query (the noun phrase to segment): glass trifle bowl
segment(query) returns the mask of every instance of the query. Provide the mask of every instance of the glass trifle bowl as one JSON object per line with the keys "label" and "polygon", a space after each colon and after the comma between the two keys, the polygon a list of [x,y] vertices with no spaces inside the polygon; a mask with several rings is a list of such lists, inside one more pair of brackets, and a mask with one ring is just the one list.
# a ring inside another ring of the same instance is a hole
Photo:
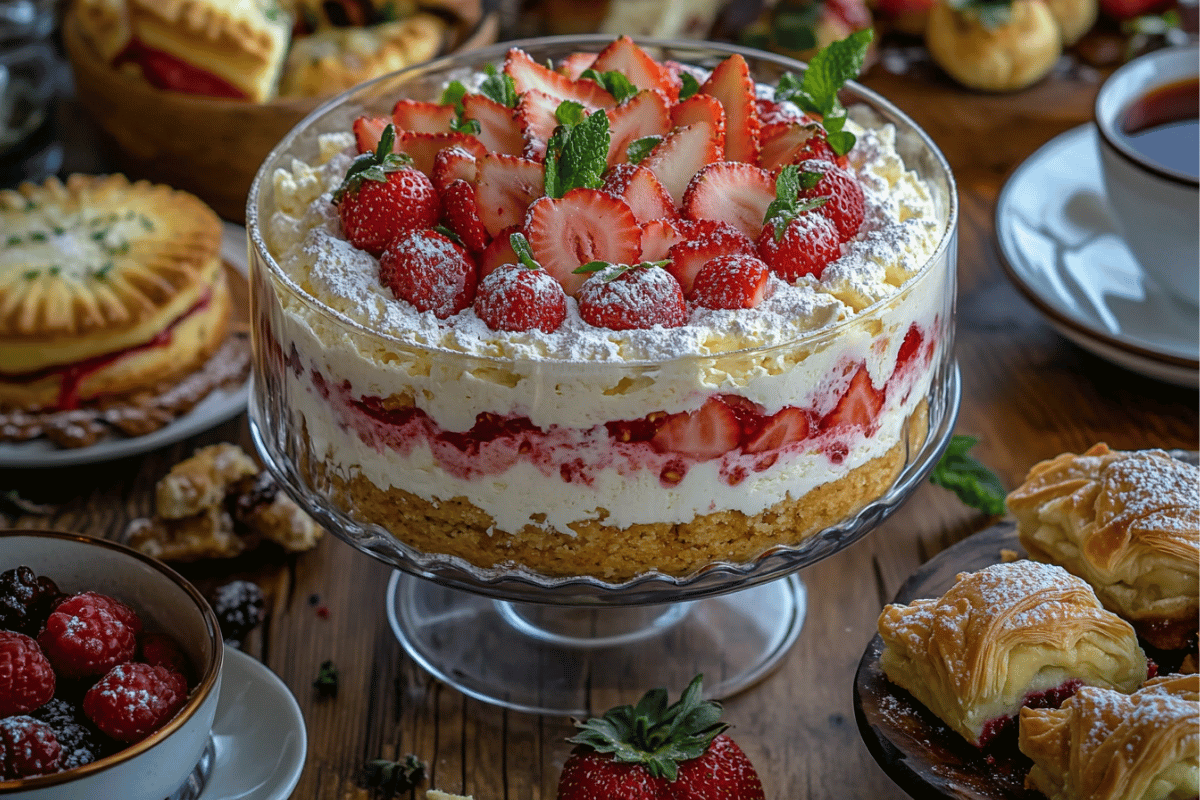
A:
{"label": "glass trifle bowl", "polygon": [[[958,207],[952,174],[936,146],[907,116],[873,92],[851,83],[841,93],[859,140],[845,163],[865,187],[865,223],[818,278],[772,279],[767,298],[756,308],[721,312],[689,303],[685,325],[626,331],[594,327],[583,320],[572,297],[562,326],[554,333],[491,331],[470,307],[443,319],[396,299],[380,279],[378,260],[346,242],[331,196],[356,151],[352,127],[360,116],[388,118],[400,98],[438,103],[453,79],[475,88],[485,65],[501,66],[510,48],[519,48],[540,65],[603,50],[611,36],[576,36],[517,41],[428,63],[365,84],[315,110],[276,147],[257,174],[248,202],[254,358],[250,413],[253,436],[265,462],[289,493],[342,540],[398,568],[388,589],[388,616],[405,649],[431,672],[472,696],[527,711],[586,713],[600,668],[639,692],[652,684],[682,688],[698,670],[708,673],[707,693],[727,696],[764,675],[798,635],[807,599],[795,571],[858,540],[903,502],[934,466],[952,431],[961,389],[952,353]],[[636,42],[659,62],[686,65],[698,77],[735,53],[745,60],[762,96],[786,72],[802,73],[805,65],[776,55],[715,43],[643,39]]]}

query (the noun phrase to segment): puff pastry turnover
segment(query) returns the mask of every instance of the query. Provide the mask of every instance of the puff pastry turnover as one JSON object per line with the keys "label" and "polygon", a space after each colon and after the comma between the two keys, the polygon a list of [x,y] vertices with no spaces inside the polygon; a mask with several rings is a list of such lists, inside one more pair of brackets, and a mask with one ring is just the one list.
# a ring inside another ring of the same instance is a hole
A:
{"label": "puff pastry turnover", "polygon": [[940,719],[974,745],[982,747],[1011,724],[1023,705],[1055,705],[1081,685],[1095,685],[1132,693],[1147,677],[1147,660],[1130,625],[1102,607],[1089,586],[1060,567],[1024,560],[998,564],[974,573],[959,573],[953,586],[941,598],[916,600],[908,605],[886,605],[877,623],[884,646],[880,664],[888,679],[909,692]]}
{"label": "puff pastry turnover", "polygon": [[232,301],[220,257],[221,223],[213,211],[192,195],[148,182],[131,183],[121,175],[95,176],[72,175],[64,184],[55,179],[0,192],[0,228],[4,231],[0,253],[0,409],[69,409],[98,397],[120,397],[181,377],[200,368],[226,337]]}
{"label": "puff pastry turnover", "polygon": [[1200,607],[1200,470],[1160,450],[1114,451],[1100,443],[1081,455],[1064,454],[1034,466],[1023,484],[1008,496],[1008,507],[1017,519],[1020,540],[1033,559],[1058,564],[1089,582],[1105,606],[1129,621],[1153,648],[1182,649],[1196,633]]}
{"label": "puff pastry turnover", "polygon": [[1152,680],[1132,695],[1086,686],[1057,709],[1022,709],[1020,716],[1019,747],[1034,763],[1025,785],[1041,792],[1051,800],[1182,800],[1196,797],[1200,789],[1200,675],[1172,675]]}

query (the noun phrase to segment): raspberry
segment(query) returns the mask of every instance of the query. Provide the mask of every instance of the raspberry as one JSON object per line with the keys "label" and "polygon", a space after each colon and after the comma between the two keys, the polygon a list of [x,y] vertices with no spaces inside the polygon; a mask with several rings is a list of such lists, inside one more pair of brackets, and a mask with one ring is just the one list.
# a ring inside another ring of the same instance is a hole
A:
{"label": "raspberry", "polygon": [[78,707],[61,698],[54,698],[30,715],[36,719],[49,725],[61,747],[61,756],[60,767],[64,770],[72,769],[92,762],[104,755],[104,747],[99,734],[92,729]]}
{"label": "raspberry", "polygon": [[146,663],[157,666],[162,666],[186,676],[189,670],[189,663],[176,641],[169,635],[153,633],[143,635],[140,642],[141,660]]}
{"label": "raspberry", "polygon": [[31,717],[22,715],[0,719],[0,773],[6,779],[17,779],[53,773],[60,770],[61,747],[49,725]]}
{"label": "raspberry", "polygon": [[83,703],[83,712],[105,734],[120,741],[133,743],[141,740],[161,727],[185,704],[188,693],[187,681],[183,676],[164,667],[138,663],[123,663],[114,667],[86,693]]}
{"label": "raspberry", "polygon": [[94,605],[104,608],[117,619],[129,627],[136,634],[142,631],[142,622],[136,612],[126,604],[111,597],[90,591],[70,596],[60,603],[54,610],[70,614],[75,614],[76,610],[87,605]]}
{"label": "raspberry", "polygon": [[0,717],[29,713],[53,698],[56,684],[56,676],[49,662],[36,641],[25,635],[14,631],[0,631]]}
{"label": "raspberry", "polygon": [[224,640],[239,642],[254,628],[261,623],[265,613],[265,599],[261,589],[256,583],[244,580],[235,580],[216,588],[208,599],[218,620]]}
{"label": "raspberry", "polygon": [[[49,617],[38,641],[60,677],[72,678],[103,674],[116,665],[133,659],[137,644],[135,628],[125,621],[133,613],[127,607],[101,595],[87,593],[69,598]],[[134,614],[133,620],[141,627]]]}
{"label": "raspberry", "polygon": [[28,566],[20,566],[0,573],[0,628],[17,631],[30,636],[36,636],[52,609],[54,603],[63,596],[52,579],[37,576]]}

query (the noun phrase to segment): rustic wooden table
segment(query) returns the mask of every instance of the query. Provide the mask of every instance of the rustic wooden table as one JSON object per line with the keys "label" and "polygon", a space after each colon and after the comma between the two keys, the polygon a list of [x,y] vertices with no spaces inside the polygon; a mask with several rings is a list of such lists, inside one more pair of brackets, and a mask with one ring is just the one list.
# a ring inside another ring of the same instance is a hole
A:
{"label": "rustic wooden table", "polygon": [[[963,396],[957,431],[980,439],[974,453],[1012,488],[1036,461],[1103,441],[1116,448],[1196,448],[1200,433],[1196,391],[1155,382],[1096,358],[1063,339],[1009,282],[1001,266],[993,217],[998,193],[1011,170],[1050,138],[1088,120],[1100,75],[1083,67],[1064,70],[1032,89],[1010,96],[981,96],[962,91],[919,69],[896,76],[877,66],[865,79],[917,119],[945,151],[955,171],[961,199],[957,357],[962,372]],[[473,700],[428,676],[406,656],[389,628],[383,607],[388,567],[329,535],[315,551],[288,559],[247,560],[189,570],[199,584],[244,574],[259,580],[271,595],[269,618],[244,647],[276,672],[295,693],[307,722],[309,755],[294,798],[327,800],[376,797],[361,781],[365,761],[414,753],[429,764],[430,785],[487,800],[545,800],[553,797],[572,727],[568,719],[511,712]],[[800,573],[808,591],[808,613],[798,640],[771,675],[725,703],[733,734],[758,768],[769,799],[864,798],[895,800],[905,796],[868,754],[853,718],[853,675],[880,612],[906,577],[930,557],[992,522],[938,487],[924,484],[900,511],[866,538]],[[151,514],[154,481],[198,446],[223,441],[250,442],[245,416],[174,446],[119,462],[52,470],[0,470],[0,487],[51,508],[41,515],[5,508],[9,526],[55,528],[120,539],[130,518]],[[340,667],[341,689],[336,699],[320,699],[312,686],[320,664],[330,658]],[[311,600],[315,594],[329,615],[318,615]]]}

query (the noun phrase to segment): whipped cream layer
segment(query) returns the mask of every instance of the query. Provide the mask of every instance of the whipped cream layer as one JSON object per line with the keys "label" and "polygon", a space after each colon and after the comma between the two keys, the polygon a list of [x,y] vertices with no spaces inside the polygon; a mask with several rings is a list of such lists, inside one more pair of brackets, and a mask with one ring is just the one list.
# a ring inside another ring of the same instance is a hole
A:
{"label": "whipped cream layer", "polygon": [[[794,499],[886,453],[903,440],[907,421],[929,392],[932,374],[948,348],[954,248],[938,249],[947,235],[948,200],[938,201],[896,153],[894,129],[860,106],[849,124],[859,138],[849,161],[864,190],[867,211],[861,230],[818,280],[807,276],[790,285],[772,276],[770,297],[753,310],[718,311],[692,306],[686,326],[623,331],[596,328],[581,320],[574,298],[568,298],[568,317],[557,332],[493,332],[470,309],[442,321],[395,298],[379,281],[378,260],[344,241],[331,195],[354,155],[352,137],[340,134],[322,135],[316,164],[296,160],[274,174],[275,213],[266,221],[265,239],[286,280],[272,276],[271,334],[288,360],[279,403],[327,471],[347,480],[362,476],[381,489],[398,488],[434,503],[462,497],[492,516],[494,530],[514,533],[529,524],[570,534],[572,522],[595,519],[618,529],[638,523],[684,523],[721,509],[754,515],[790,497]],[[819,419],[832,411],[861,367],[885,397],[874,427],[830,430],[764,454],[735,450],[718,457],[695,459],[654,451],[647,442],[623,443],[610,436],[606,423],[636,421],[654,413],[694,412],[713,396],[745,398],[765,417],[793,407]],[[533,436],[505,435],[464,448],[447,445],[448,435],[472,432],[483,414],[529,424]],[[917,354],[897,369],[898,355],[911,330],[918,343]]]}

